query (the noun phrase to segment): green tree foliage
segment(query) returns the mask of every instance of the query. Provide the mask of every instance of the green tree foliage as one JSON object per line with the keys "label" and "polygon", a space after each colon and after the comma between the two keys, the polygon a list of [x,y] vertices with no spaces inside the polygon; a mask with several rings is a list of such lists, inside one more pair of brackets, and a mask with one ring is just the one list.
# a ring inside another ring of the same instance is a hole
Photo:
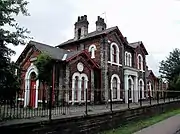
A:
{"label": "green tree foliage", "polygon": [[160,64],[159,72],[161,73],[163,78],[167,78],[166,79],[169,83],[169,89],[174,90],[180,90],[180,50],[176,48],[177,49],[174,49],[171,53],[170,51],[169,57],[166,58],[166,60],[162,60]]}
{"label": "green tree foliage", "polygon": [[50,85],[52,81],[52,71],[53,65],[51,57],[50,57],[47,55],[43,53],[41,53],[37,58],[37,62],[36,60],[35,64],[38,70],[38,78],[41,82],[46,83],[48,84],[46,85]]}
{"label": "green tree foliage", "polygon": [[[11,63],[11,58],[12,54],[15,54],[15,52],[9,48],[8,49],[8,44],[12,44],[16,46],[20,44],[25,44],[24,38],[25,39],[28,37],[24,34],[28,33],[28,30],[22,27],[20,27],[15,18],[16,18],[17,15],[21,14],[26,16],[30,14],[27,13],[26,4],[27,6],[28,2],[24,0],[0,0],[0,89],[1,91],[0,92],[5,94],[5,91],[10,91],[14,92],[19,86],[19,78],[15,78],[19,76],[14,75],[14,71],[11,69],[15,69],[16,67],[14,63]],[[10,97],[10,92],[9,95]]]}

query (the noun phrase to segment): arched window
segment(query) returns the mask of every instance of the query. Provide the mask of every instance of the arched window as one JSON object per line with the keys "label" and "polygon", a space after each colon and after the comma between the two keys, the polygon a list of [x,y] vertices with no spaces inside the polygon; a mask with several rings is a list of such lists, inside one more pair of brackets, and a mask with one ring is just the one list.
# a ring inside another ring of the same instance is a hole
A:
{"label": "arched window", "polygon": [[138,54],[137,60],[138,62],[138,68],[139,70],[143,70],[143,59],[142,55]]}
{"label": "arched window", "polygon": [[88,87],[88,79],[87,75],[83,73],[81,74],[78,72],[77,72],[73,74],[72,79],[72,92],[69,92],[72,94],[68,95],[73,97],[69,97],[72,102],[76,101],[77,102],[81,101],[85,101],[86,97],[85,99],[86,95],[85,97],[86,93],[85,95],[86,90]]}
{"label": "arched window", "polygon": [[144,83],[143,79],[140,79],[139,82],[139,98],[142,98],[140,99],[144,98]]}
{"label": "arched window", "polygon": [[85,78],[83,76],[82,78],[81,91],[81,100],[84,100],[85,92],[84,94],[85,90]]}
{"label": "arched window", "polygon": [[128,63],[128,52],[125,52],[125,64],[127,67]]}
{"label": "arched window", "polygon": [[117,74],[113,74],[111,78],[111,93],[113,102],[115,100],[120,100],[120,79],[118,75]]}
{"label": "arched window", "polygon": [[92,46],[91,44],[88,51],[91,53],[91,57],[92,59],[95,58],[95,52],[97,49],[95,45],[93,44]]}
{"label": "arched window", "polygon": [[75,82],[74,95],[74,100],[77,101],[78,99],[78,89],[79,91],[78,86],[78,76],[75,77]]}
{"label": "arched window", "polygon": [[132,56],[130,52],[125,52],[125,64],[126,66],[130,66],[131,68],[132,64]]}
{"label": "arched window", "polygon": [[117,63],[117,61],[116,56],[117,58],[116,53],[116,47],[114,45],[112,48],[112,62]]}
{"label": "arched window", "polygon": [[110,50],[110,60],[112,63],[116,63],[119,64],[119,48],[117,44],[115,43],[111,43]]}
{"label": "arched window", "polygon": [[151,96],[152,98],[152,85],[150,81],[147,83],[148,95],[149,98]]}
{"label": "arched window", "polygon": [[134,81],[132,77],[130,76],[128,79],[128,90],[129,100],[132,100],[134,96]]}
{"label": "arched window", "polygon": [[132,56],[130,52],[129,54],[129,65],[131,68],[132,64]]}
{"label": "arched window", "polygon": [[117,86],[118,82],[117,84],[117,78],[115,76],[113,79],[113,84],[112,82],[113,86],[112,88],[113,92],[113,99],[117,99]]}

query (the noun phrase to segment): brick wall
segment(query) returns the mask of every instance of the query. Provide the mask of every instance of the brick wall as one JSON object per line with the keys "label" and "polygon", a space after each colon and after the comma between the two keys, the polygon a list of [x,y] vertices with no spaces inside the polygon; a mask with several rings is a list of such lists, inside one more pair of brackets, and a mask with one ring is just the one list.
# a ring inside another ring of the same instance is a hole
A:
{"label": "brick wall", "polygon": [[9,133],[28,134],[49,134],[49,133],[53,134],[57,134],[61,133],[66,134],[92,134],[96,133],[110,129],[115,128],[126,122],[131,121],[136,121],[136,120],[152,116],[158,114],[162,113],[169,110],[176,109],[180,108],[180,101],[175,101],[177,102],[172,102],[164,104],[160,104],[151,106],[145,106],[138,108],[120,111],[117,111],[113,113],[108,112],[95,115],[90,115],[87,117],[83,117],[81,116],[77,117],[73,117],[64,119],[54,120],[50,123],[47,121],[38,122],[32,123],[24,123],[16,125],[2,126],[0,126],[0,131],[5,133]]}

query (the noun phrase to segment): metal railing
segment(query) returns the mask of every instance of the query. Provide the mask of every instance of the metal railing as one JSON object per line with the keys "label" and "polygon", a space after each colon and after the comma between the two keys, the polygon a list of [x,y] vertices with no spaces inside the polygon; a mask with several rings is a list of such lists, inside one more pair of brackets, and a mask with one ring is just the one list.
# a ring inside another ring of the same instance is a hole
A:
{"label": "metal railing", "polygon": [[101,89],[96,89],[92,90],[88,89],[79,89],[74,90],[70,89],[66,89],[54,90],[54,92],[51,87],[49,89],[39,90],[34,89],[28,90],[24,90],[15,97],[15,99],[0,99],[0,121],[8,120],[13,119],[19,119],[36,118],[40,117],[46,118],[51,121],[54,118],[64,118],[70,116],[77,116],[82,115],[87,116],[90,114],[95,114],[99,113],[108,112],[108,111],[113,112],[119,110],[127,109],[157,104],[162,104],[174,101],[180,101],[180,91],[156,91],[158,90],[152,91],[143,91],[135,90],[127,91],[119,90],[121,91],[114,90],[110,90],[106,91]]}

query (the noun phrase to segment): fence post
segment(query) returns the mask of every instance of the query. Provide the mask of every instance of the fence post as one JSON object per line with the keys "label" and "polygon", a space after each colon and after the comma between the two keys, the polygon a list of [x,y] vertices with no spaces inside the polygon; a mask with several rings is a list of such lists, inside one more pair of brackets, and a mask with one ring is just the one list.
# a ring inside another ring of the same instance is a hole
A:
{"label": "fence post", "polygon": [[88,91],[86,87],[85,91],[86,89],[86,95],[85,108],[85,114],[87,117],[88,113],[87,103],[88,97]]}
{"label": "fence post", "polygon": [[52,119],[52,86],[50,86],[49,90],[50,88],[50,93],[49,96],[50,94],[49,99],[49,121],[53,120]]}
{"label": "fence post", "polygon": [[127,90],[128,94],[128,110],[130,108],[129,101],[129,90]]}
{"label": "fence post", "polygon": [[157,91],[157,104],[159,104],[159,91]]}
{"label": "fence post", "polygon": [[164,90],[163,92],[164,104],[165,102],[165,98],[166,100],[165,95],[166,95]]}
{"label": "fence post", "polygon": [[111,89],[109,90],[110,102],[110,111],[112,112],[113,111],[112,108],[112,98]]}
{"label": "fence post", "polygon": [[142,108],[142,90],[140,90],[140,105]]}
{"label": "fence post", "polygon": [[149,89],[149,94],[150,104],[151,106],[151,91]]}

